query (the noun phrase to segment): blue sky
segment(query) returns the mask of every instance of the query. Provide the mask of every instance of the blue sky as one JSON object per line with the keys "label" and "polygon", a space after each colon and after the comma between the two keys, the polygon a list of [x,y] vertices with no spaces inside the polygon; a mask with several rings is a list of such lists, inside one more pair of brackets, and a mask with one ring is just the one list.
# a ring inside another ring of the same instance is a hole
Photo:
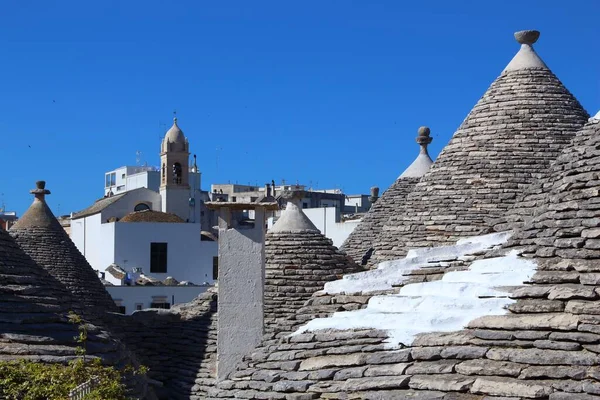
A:
{"label": "blue sky", "polygon": [[103,193],[103,172],[124,165],[136,165],[136,150],[149,165],[158,165],[160,138],[171,123],[173,109],[199,161],[205,190],[212,183],[232,182],[262,184],[270,180],[305,183],[321,188],[341,187],[346,193],[367,193],[371,186],[388,187],[417,154],[416,133],[418,126],[430,125],[434,139],[430,152],[436,156],[483,93],[519,48],[511,34],[520,29],[539,29],[542,33],[535,50],[592,115],[600,109],[600,24],[600,2],[594,0],[466,1],[172,1],[25,1],[0,3],[0,41],[2,45],[0,115],[2,172],[0,176],[0,203],[22,215],[32,200],[28,193],[36,180],[45,179],[53,193],[48,201],[57,215],[85,208]]}

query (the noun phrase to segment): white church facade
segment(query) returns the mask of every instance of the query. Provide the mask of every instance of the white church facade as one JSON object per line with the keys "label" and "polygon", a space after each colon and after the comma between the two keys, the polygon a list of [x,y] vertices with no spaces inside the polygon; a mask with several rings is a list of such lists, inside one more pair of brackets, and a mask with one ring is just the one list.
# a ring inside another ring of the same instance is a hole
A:
{"label": "white church facade", "polygon": [[[82,211],[74,214],[71,223],[71,238],[93,268],[99,271],[110,284],[107,288],[117,303],[124,307],[126,313],[158,304],[171,304],[189,301],[215,282],[218,262],[218,251],[216,238],[211,232],[213,214],[207,211],[203,203],[209,200],[208,193],[200,190],[200,176],[195,159],[191,166],[189,160],[189,144],[175,118],[173,125],[167,132],[161,144],[161,163],[160,170],[149,168],[138,170],[124,171],[127,187],[118,191],[109,188],[104,197]],[[143,184],[156,180],[158,173],[159,186]]]}

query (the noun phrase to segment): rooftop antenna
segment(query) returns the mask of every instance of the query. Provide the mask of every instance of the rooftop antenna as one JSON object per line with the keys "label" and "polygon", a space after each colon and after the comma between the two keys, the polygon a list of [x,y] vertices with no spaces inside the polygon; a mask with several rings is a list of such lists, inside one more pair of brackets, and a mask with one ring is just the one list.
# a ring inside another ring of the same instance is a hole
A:
{"label": "rooftop antenna", "polygon": [[0,211],[1,212],[5,212],[6,209],[4,199],[4,193],[0,193],[1,202]]}
{"label": "rooftop antenna", "polygon": [[138,150],[136,152],[136,165],[139,166],[141,162],[142,151]]}

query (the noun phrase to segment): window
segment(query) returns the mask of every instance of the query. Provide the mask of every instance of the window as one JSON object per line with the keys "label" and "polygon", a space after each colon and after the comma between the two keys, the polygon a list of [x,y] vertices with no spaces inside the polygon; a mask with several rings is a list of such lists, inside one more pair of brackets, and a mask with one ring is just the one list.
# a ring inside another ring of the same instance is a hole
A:
{"label": "window", "polygon": [[213,259],[213,280],[217,280],[218,278],[218,256],[214,256]]}
{"label": "window", "polygon": [[308,208],[308,203],[304,202],[303,203],[303,207],[301,208]]}
{"label": "window", "polygon": [[170,309],[170,303],[166,302],[152,302],[150,306],[150,308],[169,309]]}
{"label": "window", "polygon": [[137,311],[139,311],[143,309],[143,304],[141,303],[136,303],[135,307]]}
{"label": "window", "polygon": [[256,202],[258,199],[258,197],[251,197],[250,200],[252,202]]}
{"label": "window", "polygon": [[166,183],[165,179],[166,169],[164,162],[162,165],[162,182],[165,183]]}
{"label": "window", "polygon": [[153,273],[167,273],[167,243],[151,243],[150,272]]}
{"label": "window", "polygon": [[126,178],[126,174],[123,173],[122,175],[122,179],[125,179]]}
{"label": "window", "polygon": [[172,176],[174,185],[175,184],[181,184],[182,182],[182,168],[180,163],[174,163],[173,166],[173,176]]}
{"label": "window", "polygon": [[105,187],[109,187],[117,185],[116,184],[116,173],[108,173],[106,174],[105,175]]}
{"label": "window", "polygon": [[236,202],[237,198],[236,196],[232,196],[232,202]]}
{"label": "window", "polygon": [[134,211],[139,211],[150,210],[150,207],[145,203],[139,203],[134,207]]}
{"label": "window", "polygon": [[126,314],[126,307],[124,306],[118,306],[118,310],[119,310],[118,312],[122,314]]}

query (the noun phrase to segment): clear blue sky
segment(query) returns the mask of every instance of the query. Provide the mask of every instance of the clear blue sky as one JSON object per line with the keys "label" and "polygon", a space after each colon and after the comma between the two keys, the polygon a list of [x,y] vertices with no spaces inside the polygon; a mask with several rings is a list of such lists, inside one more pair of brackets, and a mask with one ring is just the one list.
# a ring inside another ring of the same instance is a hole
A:
{"label": "clear blue sky", "polygon": [[3,59],[0,64],[1,200],[21,215],[32,201],[28,191],[37,179],[45,179],[53,193],[48,201],[57,215],[83,209],[103,194],[103,172],[124,165],[135,165],[138,149],[149,165],[159,165],[159,138],[170,125],[174,108],[203,174],[203,189],[214,183],[235,182],[263,184],[272,179],[304,183],[323,188],[341,187],[346,193],[367,193],[371,185],[387,188],[418,153],[414,139],[419,125],[430,125],[434,139],[430,152],[436,156],[476,102],[519,48],[511,34],[520,29],[539,29],[542,33],[535,49],[592,115],[600,108],[600,0],[479,1],[258,1],[22,1],[0,3],[0,38]]}

